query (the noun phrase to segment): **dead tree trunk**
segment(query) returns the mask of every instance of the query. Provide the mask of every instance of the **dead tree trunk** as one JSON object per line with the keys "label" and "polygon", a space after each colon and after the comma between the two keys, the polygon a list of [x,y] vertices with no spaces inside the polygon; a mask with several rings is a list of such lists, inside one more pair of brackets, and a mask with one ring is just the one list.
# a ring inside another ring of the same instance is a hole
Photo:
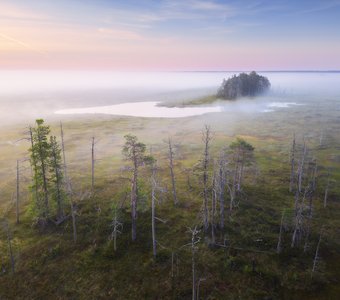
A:
{"label": "dead tree trunk", "polygon": [[114,234],[113,236],[114,244],[114,251],[118,250],[117,249],[117,232],[118,234],[117,230],[116,225],[118,221],[117,218],[117,213],[115,210],[114,221],[114,232],[113,230]]}
{"label": "dead tree trunk", "polygon": [[135,241],[136,239],[136,233],[137,227],[136,229],[137,210],[137,189],[138,169],[138,163],[136,160],[134,163],[133,177],[132,179],[131,198],[131,208],[132,228],[132,240]]}
{"label": "dead tree trunk", "polygon": [[17,160],[16,177],[16,223],[19,224],[19,213],[20,195],[20,181],[19,164],[19,160]]}
{"label": "dead tree trunk", "polygon": [[200,238],[198,237],[199,231],[198,229],[197,231],[197,226],[195,226],[194,229],[189,228],[189,232],[191,233],[191,241],[190,246],[191,244],[192,260],[192,300],[196,300],[196,266],[195,255],[197,250],[197,246],[196,245],[200,242]]}
{"label": "dead tree trunk", "polygon": [[241,150],[241,154],[240,165],[238,169],[237,180],[237,191],[239,192],[241,191],[241,187],[243,178],[243,174],[245,159],[245,155],[244,150]]}
{"label": "dead tree trunk", "polygon": [[235,187],[233,179],[229,179],[229,175],[226,181],[226,185],[229,192],[230,200],[229,209],[230,215],[233,210],[235,202],[235,195],[236,195],[235,191]]}
{"label": "dead tree trunk", "polygon": [[[303,196],[303,198],[300,203],[298,197],[296,201],[297,205],[294,222],[294,230],[293,232],[291,246],[292,248],[296,246],[297,242],[300,241],[302,228],[303,224],[303,211],[304,203],[306,196],[308,192],[308,189],[306,189]],[[297,190],[295,194],[299,194]]]}
{"label": "dead tree trunk", "polygon": [[111,225],[113,228],[111,235],[111,239],[113,239],[114,247],[114,251],[117,251],[117,240],[118,234],[122,234],[121,233],[120,229],[124,226],[123,225],[119,220],[118,214],[121,206],[119,207],[115,205],[114,208],[114,213],[113,220],[111,224]]}
{"label": "dead tree trunk", "polygon": [[306,142],[304,141],[303,151],[302,156],[300,162],[298,173],[298,191],[300,192],[302,191],[302,187],[304,172],[304,167],[306,156],[307,151]]}
{"label": "dead tree trunk", "polygon": [[209,201],[208,190],[208,179],[209,157],[209,150],[211,138],[211,132],[210,127],[206,125],[203,132],[202,137],[202,138],[204,145],[204,149],[202,162],[203,176],[203,208],[203,217],[204,229],[206,233],[207,231],[209,226],[208,205]]}
{"label": "dead tree trunk", "polygon": [[76,214],[75,207],[73,201],[73,194],[71,181],[68,177],[67,167],[65,151],[64,134],[62,122],[60,122],[61,143],[62,148],[63,164],[64,174],[64,178],[65,188],[69,197],[70,203],[71,217],[72,221],[73,239],[74,243],[78,242],[77,241],[77,235],[76,218]]}
{"label": "dead tree trunk", "polygon": [[11,243],[12,238],[11,237],[9,225],[7,219],[4,223],[5,228],[7,237],[7,240],[9,252],[11,264],[12,273],[14,274],[15,272],[15,262],[12,247],[12,241]]}
{"label": "dead tree trunk", "polygon": [[238,181],[237,181],[239,169],[240,155],[240,149],[238,149],[235,155],[236,155],[235,164],[234,174],[233,179],[232,188],[233,198],[235,198],[237,185],[238,185]]}
{"label": "dead tree trunk", "polygon": [[72,222],[73,236],[73,240],[75,244],[77,241],[77,234],[76,217],[77,213],[76,212],[75,206],[73,200],[73,192],[72,192],[70,179],[66,179],[70,182],[67,183],[68,189],[68,194],[70,198],[70,204],[71,214]]}
{"label": "dead tree trunk", "polygon": [[70,199],[71,211],[72,222],[73,234],[73,238],[75,244],[77,241],[77,235],[76,218],[76,214],[73,201],[74,200]]}
{"label": "dead tree trunk", "polygon": [[309,215],[310,219],[312,217],[313,207],[313,201],[316,190],[317,171],[318,168],[316,159],[312,162],[314,163],[314,167],[312,173],[309,185],[309,206]]}
{"label": "dead tree trunk", "polygon": [[289,191],[292,192],[293,190],[295,178],[295,150],[296,144],[295,139],[295,135],[294,133],[293,140],[291,151],[291,165],[290,180]]}
{"label": "dead tree trunk", "polygon": [[328,170],[327,181],[325,191],[323,203],[324,208],[328,207],[327,206],[328,194],[330,183],[330,174]]}
{"label": "dead tree trunk", "polygon": [[226,182],[225,165],[224,167],[225,162],[223,158],[223,161],[222,158],[219,162],[219,163],[218,190],[219,205],[220,211],[220,228],[223,229],[224,229],[225,216],[225,192]]}
{"label": "dead tree trunk", "polygon": [[215,243],[215,224],[216,206],[216,202],[217,196],[215,174],[213,178],[212,189],[212,200],[211,217],[211,244],[214,245]]}
{"label": "dead tree trunk", "polygon": [[277,252],[278,254],[281,253],[282,249],[282,240],[283,226],[285,211],[285,209],[282,213],[281,221],[280,226],[279,236],[277,246]]}
{"label": "dead tree trunk", "polygon": [[306,230],[304,248],[304,252],[307,252],[309,245],[310,228],[312,224],[313,212],[313,201],[316,190],[317,167],[317,163],[315,159],[312,163],[314,165],[308,187],[307,189],[308,189],[307,193],[309,202],[308,207],[308,213]]}
{"label": "dead tree trunk", "polygon": [[152,175],[151,180],[152,190],[151,194],[152,206],[152,218],[151,222],[152,228],[152,237],[153,253],[154,259],[156,258],[157,254],[157,247],[155,221],[155,211],[156,193],[156,182],[155,175],[156,169],[155,171],[155,166],[152,166]]}
{"label": "dead tree trunk", "polygon": [[323,129],[320,134],[319,143],[319,147],[322,147],[323,145]]}
{"label": "dead tree trunk", "polygon": [[313,263],[312,271],[311,274],[311,278],[312,278],[317,266],[317,264],[319,260],[319,252],[322,235],[322,232],[320,232],[319,240],[317,245],[314,258]]}
{"label": "dead tree trunk", "polygon": [[176,187],[176,182],[174,172],[174,166],[173,164],[174,154],[172,142],[170,137],[168,140],[168,145],[169,151],[168,155],[169,161],[169,165],[171,178],[172,186],[172,191],[174,203],[175,206],[176,204],[177,206],[178,202]]}
{"label": "dead tree trunk", "polygon": [[91,188],[92,194],[94,191],[95,174],[95,139],[96,138],[92,137],[91,152]]}

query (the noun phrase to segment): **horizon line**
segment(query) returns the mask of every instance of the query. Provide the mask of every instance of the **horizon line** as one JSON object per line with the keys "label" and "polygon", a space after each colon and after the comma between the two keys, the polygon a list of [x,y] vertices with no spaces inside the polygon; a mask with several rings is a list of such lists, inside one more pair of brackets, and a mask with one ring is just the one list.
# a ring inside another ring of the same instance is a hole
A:
{"label": "horizon line", "polygon": [[256,70],[252,69],[244,70],[126,70],[104,69],[82,69],[84,68],[79,69],[75,68],[76,69],[70,69],[64,68],[66,69],[53,68],[49,69],[41,68],[36,69],[20,68],[8,68],[6,69],[0,69],[0,72],[7,71],[54,71],[58,72],[60,71],[91,72],[91,71],[96,72],[111,72],[134,73],[132,72],[140,73],[144,72],[149,73],[173,73],[177,72],[180,73],[193,72],[202,73],[207,72],[205,73],[235,72],[251,72],[253,71],[258,72],[273,73],[277,72],[284,73],[284,72],[291,73],[340,73],[340,69],[330,70],[305,70],[301,69],[301,70],[297,69],[287,70],[279,70],[281,69],[273,70]]}

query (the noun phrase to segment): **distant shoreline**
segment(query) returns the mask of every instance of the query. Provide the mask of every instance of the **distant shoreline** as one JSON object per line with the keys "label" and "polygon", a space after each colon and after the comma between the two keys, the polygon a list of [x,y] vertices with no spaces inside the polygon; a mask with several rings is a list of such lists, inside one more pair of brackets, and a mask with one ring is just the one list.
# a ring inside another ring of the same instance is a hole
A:
{"label": "distant shoreline", "polygon": [[[76,72],[80,73],[85,72],[85,73],[89,72],[118,73],[235,73],[250,72],[254,70],[193,70],[126,70],[92,69],[34,69],[18,69],[14,68],[12,69],[1,69],[0,72],[16,72],[20,71],[41,72]],[[340,73],[340,70],[255,70],[256,72],[261,73]]]}

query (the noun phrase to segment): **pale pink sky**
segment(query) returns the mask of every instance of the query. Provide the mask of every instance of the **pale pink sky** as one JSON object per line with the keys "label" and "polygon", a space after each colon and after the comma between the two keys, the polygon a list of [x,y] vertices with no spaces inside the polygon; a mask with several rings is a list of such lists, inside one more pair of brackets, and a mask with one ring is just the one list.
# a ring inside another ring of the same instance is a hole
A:
{"label": "pale pink sky", "polygon": [[[118,1],[114,4],[110,1],[46,1],[38,0],[24,1],[16,0],[12,1],[2,0],[0,4],[0,69],[100,69],[123,70],[296,70],[331,70],[340,69],[340,42],[339,35],[332,24],[333,12],[338,9],[337,1],[333,6],[315,6],[315,10],[304,11],[299,7],[292,8],[279,1],[270,7],[248,6],[239,7],[226,1],[210,1],[188,0],[184,5],[182,1],[159,1],[158,6],[150,1],[140,1],[140,6],[129,5],[129,1]],[[326,12],[323,20],[319,16]]]}

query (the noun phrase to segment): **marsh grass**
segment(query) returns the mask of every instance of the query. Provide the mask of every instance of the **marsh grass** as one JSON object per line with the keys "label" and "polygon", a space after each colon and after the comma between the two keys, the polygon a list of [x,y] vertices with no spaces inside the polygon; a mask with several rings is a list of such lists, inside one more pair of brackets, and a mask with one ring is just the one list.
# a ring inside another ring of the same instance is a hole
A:
{"label": "marsh grass", "polygon": [[[15,161],[27,156],[28,142],[23,140],[16,143],[12,142],[20,139],[25,128],[23,124],[1,129],[0,190],[1,215],[9,218],[16,263],[16,273],[11,276],[5,234],[2,229],[0,244],[1,263],[5,271],[0,274],[0,297],[6,299],[185,299],[191,298],[191,261],[190,250],[185,248],[179,249],[190,240],[186,227],[200,223],[200,212],[202,201],[200,180],[190,170],[200,159],[202,150],[201,131],[205,122],[211,124],[214,134],[210,156],[216,157],[222,147],[229,145],[238,136],[244,138],[255,147],[256,165],[259,171],[256,178],[251,174],[245,178],[245,186],[237,209],[228,217],[224,231],[217,228],[216,236],[220,243],[225,239],[230,248],[209,246],[209,235],[202,237],[197,257],[198,277],[206,279],[201,282],[200,291],[201,298],[220,299],[335,299],[339,292],[340,239],[337,232],[340,227],[340,186],[340,166],[339,155],[340,125],[337,114],[331,101],[327,108],[312,105],[308,109],[301,107],[255,116],[246,115],[232,116],[225,114],[178,119],[159,119],[104,117],[97,116],[63,120],[64,126],[66,150],[69,172],[75,191],[79,192],[88,190],[90,186],[90,145],[92,135],[98,140],[96,147],[95,191],[93,195],[82,200],[76,199],[79,214],[77,218],[78,241],[75,245],[72,240],[72,226],[70,218],[59,227],[51,226],[42,231],[32,227],[32,218],[28,211],[30,199],[28,188],[30,181],[30,171],[28,162],[23,164],[22,183],[21,223],[16,225],[12,196],[15,190]],[[292,222],[289,217],[292,213],[294,197],[288,193],[289,175],[289,151],[293,131],[301,144],[304,135],[312,154],[320,166],[309,250],[305,254],[301,248],[291,250],[290,245]],[[129,178],[131,174],[122,167],[129,164],[122,159],[121,151],[126,133],[132,133],[153,149],[159,167],[158,174],[161,186],[167,190],[157,205],[157,216],[168,221],[164,224],[157,222],[157,235],[159,242],[159,254],[155,262],[152,257],[149,171],[145,167],[141,172],[141,192],[145,197],[144,203],[139,206],[137,243],[131,243],[129,197]],[[167,166],[165,140],[171,135],[179,147],[175,157],[175,169],[178,186],[179,206],[173,207],[170,189],[170,175]],[[122,215],[123,231],[118,237],[118,250],[114,252],[112,243],[109,239],[112,216],[112,202],[119,202],[125,199]],[[320,253],[321,258],[317,273],[311,281],[310,274],[314,253],[322,223],[326,227]],[[275,253],[282,209],[288,209],[287,227],[283,235],[283,251],[279,256]],[[322,204],[326,175],[328,168],[334,181],[329,194],[329,206],[324,210]],[[178,271],[176,266],[174,279],[171,275],[171,257],[173,251],[178,259]],[[58,122],[50,121],[54,135],[59,135]],[[320,131],[324,132],[323,146],[319,146]],[[187,184],[189,173],[192,190]]]}

